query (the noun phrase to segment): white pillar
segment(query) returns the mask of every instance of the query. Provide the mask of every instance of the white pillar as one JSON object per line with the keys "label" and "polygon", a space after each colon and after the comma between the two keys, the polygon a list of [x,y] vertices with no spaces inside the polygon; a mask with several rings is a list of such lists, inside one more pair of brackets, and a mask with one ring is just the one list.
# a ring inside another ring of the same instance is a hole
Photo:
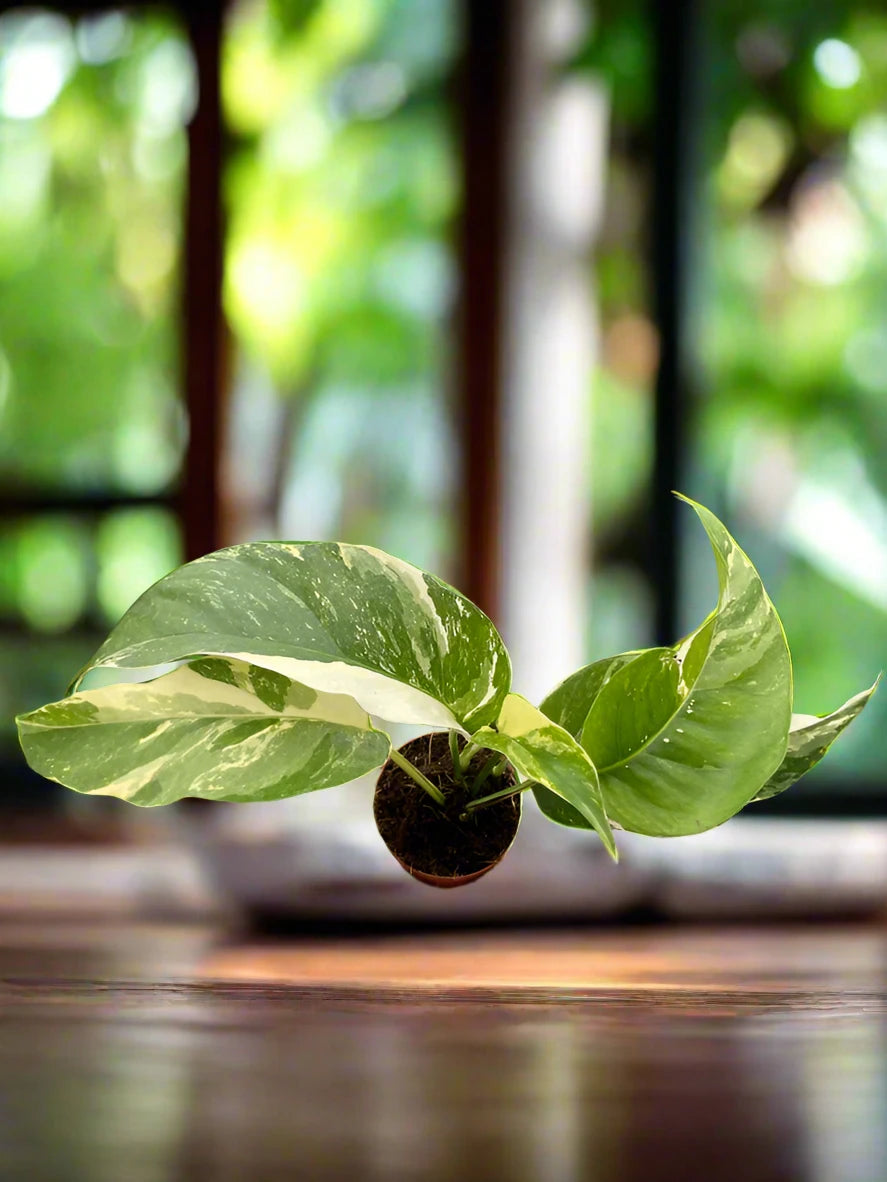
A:
{"label": "white pillar", "polygon": [[504,344],[504,397],[501,567],[502,573],[501,629],[515,664],[515,688],[536,702],[585,660],[590,531],[590,413],[592,372],[598,350],[590,249],[601,212],[608,118],[605,90],[586,75],[564,72],[564,61],[574,52],[582,32],[585,7],[576,0],[514,0],[520,10],[512,85],[510,187]]}

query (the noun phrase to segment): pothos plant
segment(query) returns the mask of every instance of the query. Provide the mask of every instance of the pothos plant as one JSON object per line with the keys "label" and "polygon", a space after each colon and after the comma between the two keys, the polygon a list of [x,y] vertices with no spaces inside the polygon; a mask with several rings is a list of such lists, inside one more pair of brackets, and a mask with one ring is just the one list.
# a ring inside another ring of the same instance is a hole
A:
{"label": "pothos plant", "polygon": [[[81,793],[115,796],[137,805],[166,805],[187,796],[223,801],[271,801],[337,785],[379,768],[374,809],[377,827],[392,853],[412,875],[434,885],[457,885],[481,876],[501,858],[515,836],[526,790],[550,821],[595,832],[615,860],[614,827],[669,838],[717,827],[750,803],[781,793],[821,759],[834,739],[863,709],[875,686],[823,717],[792,715],[792,668],[783,627],[755,569],[715,515],[691,501],[713,548],[720,588],[717,606],[696,630],[673,646],[626,652],[588,665],[570,676],[537,707],[511,690],[510,658],[493,624],[472,602],[437,578],[373,548],[329,543],[255,543],[233,546],[188,563],[154,584],[126,613],[62,699],[17,718],[22,747],[33,769]],[[86,675],[97,669],[139,670],[152,679],[81,690]],[[396,750],[383,720],[434,728]]]}

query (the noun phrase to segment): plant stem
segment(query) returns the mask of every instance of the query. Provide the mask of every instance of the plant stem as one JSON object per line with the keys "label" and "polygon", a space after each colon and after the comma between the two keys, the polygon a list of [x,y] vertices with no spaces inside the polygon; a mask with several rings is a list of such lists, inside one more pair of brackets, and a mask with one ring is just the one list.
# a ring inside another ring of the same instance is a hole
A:
{"label": "plant stem", "polygon": [[460,769],[463,774],[467,770],[472,759],[480,748],[475,744],[470,741],[468,741],[462,750],[459,759],[459,765]]}
{"label": "plant stem", "polygon": [[445,805],[445,798],[442,792],[418,769],[396,749],[392,747],[390,753],[391,760],[412,779],[440,806]]}
{"label": "plant stem", "polygon": [[536,781],[528,780],[516,785],[496,792],[484,797],[470,801],[466,806],[466,813],[470,813],[478,809],[519,794],[531,787]]}
{"label": "plant stem", "polygon": [[471,794],[476,795],[487,780],[494,772],[504,762],[497,753],[492,753],[490,757],[478,774],[471,786]]}
{"label": "plant stem", "polygon": [[456,732],[451,730],[448,733],[449,746],[454,776],[460,783],[464,783],[464,778],[461,766],[460,754],[458,744],[458,736]]}

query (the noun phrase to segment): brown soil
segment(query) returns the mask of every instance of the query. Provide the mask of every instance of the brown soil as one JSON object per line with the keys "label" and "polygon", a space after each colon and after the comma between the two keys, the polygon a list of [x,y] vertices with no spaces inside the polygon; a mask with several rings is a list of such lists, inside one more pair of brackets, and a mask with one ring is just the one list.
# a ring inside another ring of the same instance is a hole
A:
{"label": "brown soil", "polygon": [[[410,741],[400,748],[401,753],[444,793],[446,806],[438,806],[420,786],[390,760],[384,766],[377,784],[374,803],[376,825],[387,847],[406,868],[434,877],[457,878],[483,871],[498,861],[513,841],[520,819],[520,795],[479,809],[465,817],[465,807],[470,797],[465,787],[454,779],[447,733],[433,733]],[[503,775],[487,778],[479,794],[485,796],[515,784],[513,769],[507,767]],[[472,760],[465,778],[469,784],[485,765],[492,753],[482,750]],[[460,751],[465,742],[459,737]]]}

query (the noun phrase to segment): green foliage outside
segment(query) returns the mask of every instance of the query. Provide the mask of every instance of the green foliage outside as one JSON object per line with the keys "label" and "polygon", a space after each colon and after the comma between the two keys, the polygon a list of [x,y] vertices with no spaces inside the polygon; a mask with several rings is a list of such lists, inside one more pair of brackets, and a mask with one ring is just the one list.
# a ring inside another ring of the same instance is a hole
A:
{"label": "green foliage outside", "polygon": [[[186,159],[186,124],[194,103],[194,70],[186,42],[174,23],[157,14],[131,16],[109,12],[72,21],[56,13],[11,10],[0,17],[0,386],[0,495],[88,497],[98,495],[153,497],[172,491],[178,479],[186,431],[179,393],[178,330],[181,212]],[[158,506],[83,515],[57,512],[6,518],[0,527],[0,616],[5,624],[46,636],[29,642],[10,633],[0,644],[0,713],[6,730],[13,711],[62,685],[64,662],[91,645],[83,630],[105,628],[143,589],[181,559],[178,530],[171,512]]]}
{"label": "green foliage outside", "polygon": [[282,421],[262,456],[241,442],[236,471],[269,465],[278,475],[264,493],[265,517],[242,523],[237,536],[310,536],[373,544],[430,568],[447,570],[452,562],[453,454],[447,339],[455,282],[451,238],[458,201],[458,168],[447,89],[455,52],[455,5],[449,0],[332,0],[266,5],[246,0],[231,15],[223,66],[223,102],[233,145],[226,183],[230,223],[224,303],[240,349],[233,403],[244,420],[265,383],[285,400]]}

